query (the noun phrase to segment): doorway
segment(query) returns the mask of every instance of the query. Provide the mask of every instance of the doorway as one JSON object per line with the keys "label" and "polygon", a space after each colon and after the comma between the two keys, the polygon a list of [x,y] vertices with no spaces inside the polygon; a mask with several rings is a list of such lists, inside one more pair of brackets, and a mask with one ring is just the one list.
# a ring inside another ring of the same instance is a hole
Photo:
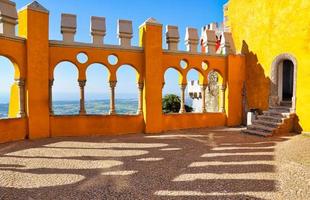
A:
{"label": "doorway", "polygon": [[293,82],[294,66],[292,62],[293,61],[288,60],[284,60],[283,62],[282,81],[282,101],[286,102],[290,102],[292,101],[293,93]]}
{"label": "doorway", "polygon": [[285,106],[290,107],[291,112],[295,112],[296,108],[296,91],[297,69],[297,61],[292,55],[288,54],[281,54],[275,58],[272,64],[270,79],[271,79],[271,83],[269,103],[270,106]]}

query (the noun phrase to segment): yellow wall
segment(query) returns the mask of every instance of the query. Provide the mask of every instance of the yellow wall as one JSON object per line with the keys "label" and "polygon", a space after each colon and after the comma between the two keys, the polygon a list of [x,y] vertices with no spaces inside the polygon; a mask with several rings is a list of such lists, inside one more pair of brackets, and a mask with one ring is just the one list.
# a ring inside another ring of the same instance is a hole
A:
{"label": "yellow wall", "polygon": [[310,117],[309,113],[310,109],[310,44],[310,0],[283,0],[279,1],[261,0],[230,0],[229,3],[228,13],[230,26],[237,49],[246,55],[246,75],[247,83],[248,103],[250,108],[255,108],[268,109],[268,104],[270,77],[271,65],[276,56],[284,53],[288,53],[294,56],[297,60],[297,102],[296,107],[301,126],[305,131],[310,132]]}
{"label": "yellow wall", "polygon": [[17,84],[15,83],[13,83],[11,87],[10,99],[8,115],[9,118],[16,118],[18,116],[19,112],[19,107],[20,109],[19,102],[19,89]]}

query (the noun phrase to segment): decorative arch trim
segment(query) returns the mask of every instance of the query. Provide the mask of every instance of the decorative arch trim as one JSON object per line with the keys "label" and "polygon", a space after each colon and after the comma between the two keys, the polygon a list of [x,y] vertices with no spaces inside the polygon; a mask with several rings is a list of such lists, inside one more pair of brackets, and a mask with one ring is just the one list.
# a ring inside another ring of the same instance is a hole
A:
{"label": "decorative arch trim", "polygon": [[291,112],[296,112],[296,100],[297,72],[297,59],[292,55],[288,53],[284,53],[279,55],[273,60],[271,68],[271,72],[270,77],[271,81],[270,92],[269,105],[274,106],[276,106],[280,104],[280,101],[278,91],[279,84],[278,81],[279,77],[279,73],[278,71],[280,63],[284,61],[285,60],[290,60],[293,64],[293,71],[294,69],[293,76],[293,92],[292,103]]}

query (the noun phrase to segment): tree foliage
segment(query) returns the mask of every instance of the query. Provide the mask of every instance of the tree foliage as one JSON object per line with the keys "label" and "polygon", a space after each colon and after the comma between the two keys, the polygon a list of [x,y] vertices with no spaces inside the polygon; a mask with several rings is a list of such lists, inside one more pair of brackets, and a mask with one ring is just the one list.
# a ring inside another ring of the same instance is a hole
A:
{"label": "tree foliage", "polygon": [[[164,96],[162,103],[162,109],[164,113],[178,113],[180,109],[180,107],[181,101],[179,96],[172,94],[168,94]],[[185,105],[185,108],[186,112],[191,112],[193,110],[192,107]]]}

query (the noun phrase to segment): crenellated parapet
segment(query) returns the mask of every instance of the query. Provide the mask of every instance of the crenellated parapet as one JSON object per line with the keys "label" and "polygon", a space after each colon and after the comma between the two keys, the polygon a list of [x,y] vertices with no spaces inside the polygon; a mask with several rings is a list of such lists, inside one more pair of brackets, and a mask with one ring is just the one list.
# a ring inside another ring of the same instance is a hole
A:
{"label": "crenellated parapet", "polygon": [[210,54],[220,54],[225,55],[232,54],[236,54],[236,51],[233,39],[231,33],[225,31],[225,28],[221,27],[219,27],[217,23],[210,23],[209,25],[205,26],[202,28],[201,37],[202,52],[204,52]]}
{"label": "crenellated parapet", "polygon": [[[224,32],[223,29],[218,27],[217,23],[210,23],[209,25],[205,26],[201,29],[201,34],[199,38],[197,29],[188,27],[186,28],[185,37],[185,43],[186,51],[191,53],[205,53],[211,55],[217,54],[218,55],[222,55],[235,54],[235,47],[230,32]],[[179,34],[179,30],[177,26],[167,25],[166,28],[166,40],[168,51],[173,51],[175,52],[180,51],[178,47],[179,47],[180,38]],[[197,49],[198,45],[202,46],[201,47],[201,52]]]}
{"label": "crenellated parapet", "polygon": [[[218,27],[217,23],[211,23],[208,25],[203,27],[200,36],[196,28],[188,27],[184,30],[185,34],[184,43],[186,51],[192,53],[200,53],[224,55],[236,53],[235,48],[231,34],[229,32],[225,32],[223,27]],[[0,33],[8,37],[15,37],[15,28],[18,23],[18,17],[16,9],[16,5],[14,2],[7,0],[0,0]],[[77,32],[77,24],[78,18],[75,14],[63,13],[61,16],[61,20],[60,24],[62,37],[62,43],[65,45],[79,45],[82,43],[75,40],[75,36]],[[106,35],[106,18],[102,16],[92,16],[90,19],[90,29],[91,43],[88,45],[101,46],[105,46],[104,39]],[[120,48],[133,48],[132,42],[133,34],[133,26],[131,20],[121,19],[117,21],[117,36],[119,40],[118,44]],[[165,38],[168,51],[176,52],[181,51],[179,45],[181,40],[178,26],[170,25],[166,25]],[[28,5],[28,8],[47,13],[49,11],[42,6],[37,2],[35,1]],[[199,44],[201,47],[198,49]]]}

